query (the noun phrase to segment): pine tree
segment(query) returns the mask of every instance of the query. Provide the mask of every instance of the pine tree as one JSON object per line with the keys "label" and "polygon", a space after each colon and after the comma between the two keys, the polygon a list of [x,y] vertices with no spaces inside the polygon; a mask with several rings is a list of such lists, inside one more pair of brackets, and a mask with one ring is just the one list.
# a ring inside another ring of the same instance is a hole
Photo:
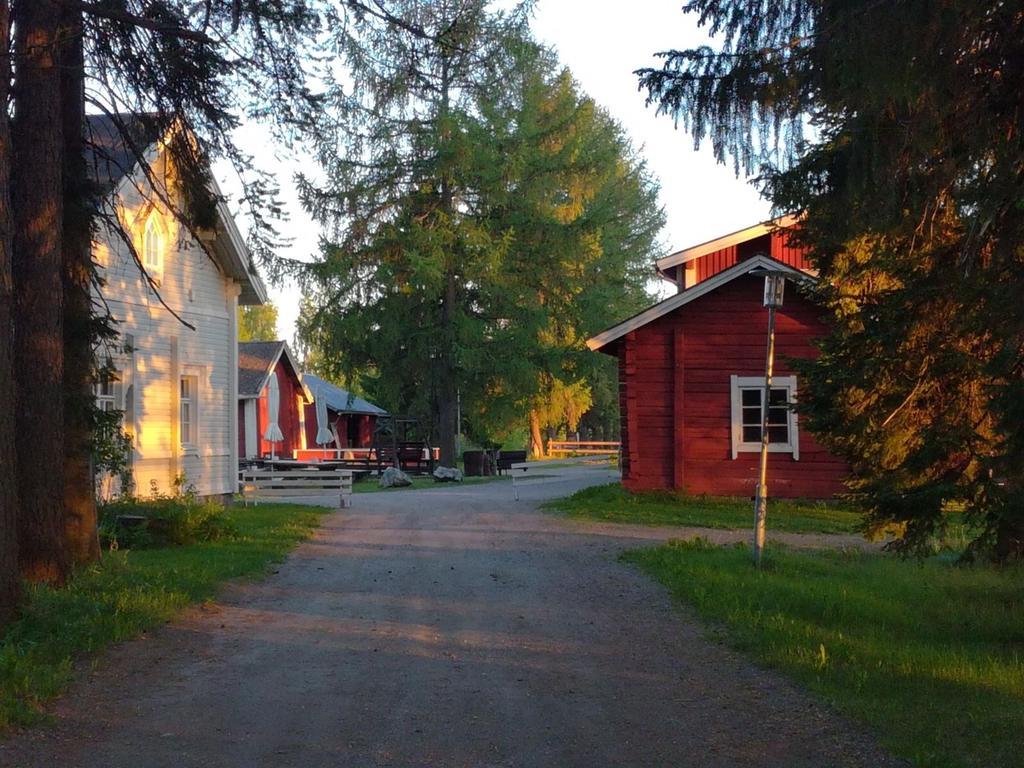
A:
{"label": "pine tree", "polygon": [[[9,19],[5,2],[0,27],[6,46],[4,65],[12,90],[0,123],[0,224],[4,237],[0,269],[0,448],[5,478],[0,487],[0,617],[10,614],[18,577],[9,550],[16,531],[22,575],[59,584],[66,578],[72,561],[86,561],[98,555],[89,455],[93,417],[94,346],[111,332],[90,300],[95,281],[90,255],[94,215],[116,232],[120,226],[114,210],[100,199],[84,173],[85,110],[110,113],[138,161],[144,150],[122,113],[145,113],[146,124],[158,134],[172,135],[171,151],[186,194],[174,211],[191,228],[209,224],[214,202],[208,183],[208,160],[214,154],[230,158],[242,170],[253,167],[230,138],[240,112],[291,127],[311,104],[299,60],[302,40],[314,32],[319,16],[302,0],[267,3],[208,0],[200,5],[182,0],[74,3],[63,0],[13,0]],[[259,177],[249,187],[257,251],[266,255],[274,237],[266,215],[274,209],[271,187]],[[8,444],[13,423],[18,424],[13,451]],[[266,106],[266,92],[275,93],[271,107]]]}
{"label": "pine tree", "polygon": [[981,530],[968,551],[1006,559],[1024,555],[1024,275],[1024,132],[1024,6],[1021,2],[925,1],[697,0],[686,6],[723,41],[720,47],[668,52],[663,67],[639,71],[642,85],[660,109],[685,122],[697,144],[709,137],[719,159],[733,158],[738,170],[758,170],[763,190],[778,211],[803,211],[800,240],[810,248],[821,275],[815,295],[833,323],[818,360],[802,367],[802,421],[854,467],[851,489],[868,505],[867,527],[901,530],[897,550],[924,553],[949,520],[948,510],[961,505]]}
{"label": "pine tree", "polygon": [[[0,628],[11,618],[20,594],[17,541],[17,467],[15,447],[15,409],[10,405],[0,405]],[[12,264],[12,214],[10,204],[10,167],[11,153],[9,123],[5,116],[0,118],[0,404],[13,404],[15,395],[13,363],[13,287]],[[11,49],[9,31],[10,7],[7,0],[0,1],[0,104],[7,105],[10,79]]]}

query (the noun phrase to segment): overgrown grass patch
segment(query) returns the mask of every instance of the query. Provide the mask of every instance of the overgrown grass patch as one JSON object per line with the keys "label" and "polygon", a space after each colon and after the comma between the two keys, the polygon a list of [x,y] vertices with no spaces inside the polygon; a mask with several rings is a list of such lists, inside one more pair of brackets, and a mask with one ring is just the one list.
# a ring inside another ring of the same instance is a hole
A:
{"label": "overgrown grass patch", "polygon": [[[751,528],[753,521],[753,502],[747,499],[680,495],[669,492],[631,493],[616,483],[585,488],[566,498],[547,502],[545,508],[561,512],[571,518],[659,526],[688,526],[727,529]],[[860,514],[856,509],[838,502],[771,500],[769,505],[768,530],[802,533],[848,534],[855,532],[860,521]]]}
{"label": "overgrown grass patch", "polygon": [[627,552],[622,558],[643,568],[692,605],[700,615],[722,627],[729,642],[767,665],[783,670],[846,713],[871,725],[887,747],[921,767],[1019,766],[1024,738],[1024,568],[956,567],[951,558],[909,563],[878,553],[848,552],[798,553],[772,547],[762,572],[754,570],[747,547],[720,548],[698,541]]}
{"label": "overgrown grass patch", "polygon": [[46,703],[62,691],[70,679],[75,658],[95,652],[112,643],[128,639],[171,619],[188,605],[212,598],[223,581],[262,573],[269,564],[282,560],[288,551],[312,533],[326,509],[282,504],[261,504],[255,507],[232,506],[225,514],[231,533],[213,540],[157,549],[125,550],[105,553],[101,564],[79,572],[65,589],[34,587],[30,592],[22,615],[0,639],[0,731],[38,721]]}

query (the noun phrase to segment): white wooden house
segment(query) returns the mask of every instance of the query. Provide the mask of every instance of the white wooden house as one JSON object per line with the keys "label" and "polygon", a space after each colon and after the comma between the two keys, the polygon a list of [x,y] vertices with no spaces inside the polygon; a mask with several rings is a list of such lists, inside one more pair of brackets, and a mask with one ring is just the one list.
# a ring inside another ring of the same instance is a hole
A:
{"label": "white wooden house", "polygon": [[225,496],[236,492],[238,464],[237,417],[238,370],[237,306],[265,303],[267,293],[251,262],[249,253],[224,202],[217,204],[216,227],[195,237],[169,212],[163,200],[180,200],[162,141],[146,141],[141,124],[128,116],[120,118],[138,130],[137,147],[144,147],[153,182],[122,143],[109,117],[92,116],[88,122],[93,146],[88,158],[92,175],[107,188],[118,217],[158,287],[149,286],[122,237],[102,220],[95,236],[94,255],[104,285],[97,295],[118,322],[119,340],[100,351],[117,370],[117,381],[96,386],[100,407],[123,410],[124,429],[132,438],[135,493],[171,493],[179,476],[202,496]]}

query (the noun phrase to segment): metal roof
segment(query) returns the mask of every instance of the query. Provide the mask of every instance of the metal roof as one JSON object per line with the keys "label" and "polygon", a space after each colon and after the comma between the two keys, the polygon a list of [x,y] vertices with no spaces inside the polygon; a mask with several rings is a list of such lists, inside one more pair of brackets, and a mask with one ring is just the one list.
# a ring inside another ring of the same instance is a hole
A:
{"label": "metal roof", "polygon": [[347,413],[369,415],[387,415],[387,411],[315,375],[307,373],[303,375],[303,382],[313,394],[314,400],[318,398],[325,398],[328,408],[338,413]]}

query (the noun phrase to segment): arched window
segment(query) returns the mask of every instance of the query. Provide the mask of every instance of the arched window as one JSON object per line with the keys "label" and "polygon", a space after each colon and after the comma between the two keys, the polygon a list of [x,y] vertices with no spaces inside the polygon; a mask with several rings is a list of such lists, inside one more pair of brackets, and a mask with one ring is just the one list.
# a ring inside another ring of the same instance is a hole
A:
{"label": "arched window", "polygon": [[149,217],[144,230],[143,241],[143,263],[148,271],[159,272],[162,267],[162,252],[161,231],[155,214]]}

